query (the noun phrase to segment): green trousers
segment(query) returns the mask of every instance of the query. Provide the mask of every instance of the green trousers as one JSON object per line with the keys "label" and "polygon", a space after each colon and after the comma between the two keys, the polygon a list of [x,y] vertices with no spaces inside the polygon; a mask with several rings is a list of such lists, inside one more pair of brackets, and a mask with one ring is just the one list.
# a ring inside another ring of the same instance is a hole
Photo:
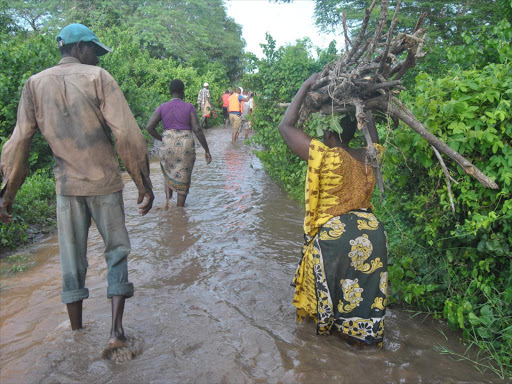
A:
{"label": "green trousers", "polygon": [[57,195],[57,212],[58,232],[63,284],[62,301],[67,304],[79,301],[89,297],[89,292],[85,285],[88,264],[87,255],[87,239],[92,217],[103,239],[105,246],[104,252],[108,270],[107,278],[108,280],[107,297],[110,298],[115,295],[129,297],[133,296],[134,289],[133,284],[128,281],[127,257],[130,251],[130,244],[125,222],[124,204],[121,191],[106,195],[94,196],[71,196]]}

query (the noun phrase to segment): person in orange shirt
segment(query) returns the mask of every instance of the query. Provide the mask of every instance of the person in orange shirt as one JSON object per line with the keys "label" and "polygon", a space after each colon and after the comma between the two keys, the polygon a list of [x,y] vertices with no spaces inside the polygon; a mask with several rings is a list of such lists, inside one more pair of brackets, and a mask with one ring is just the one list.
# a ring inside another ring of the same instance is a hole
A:
{"label": "person in orange shirt", "polygon": [[219,101],[223,102],[222,103],[222,108],[224,119],[224,125],[225,127],[228,123],[229,125],[229,119],[228,108],[229,104],[230,90],[228,89],[226,89],[224,93]]}
{"label": "person in orange shirt", "polygon": [[241,90],[238,86],[228,100],[228,105],[229,121],[232,128],[232,142],[236,141],[240,132],[242,120],[242,102],[248,101],[248,98],[244,98],[241,94]]}

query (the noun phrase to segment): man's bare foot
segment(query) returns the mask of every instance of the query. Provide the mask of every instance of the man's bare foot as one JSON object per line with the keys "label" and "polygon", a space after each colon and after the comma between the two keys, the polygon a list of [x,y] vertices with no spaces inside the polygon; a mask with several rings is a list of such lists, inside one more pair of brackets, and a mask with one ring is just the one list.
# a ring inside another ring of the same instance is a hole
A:
{"label": "man's bare foot", "polygon": [[128,347],[129,345],[129,343],[127,339],[126,338],[122,339],[116,338],[110,338],[108,341],[108,348],[112,348],[111,349],[115,348],[119,348]]}
{"label": "man's bare foot", "polygon": [[163,206],[162,208],[164,211],[168,211],[169,207],[169,203],[170,202],[166,201]]}
{"label": "man's bare foot", "polygon": [[109,346],[102,351],[101,355],[103,359],[110,360],[117,363],[122,363],[131,360],[135,358],[142,353],[144,342],[142,338],[132,335],[127,337],[125,342],[127,345],[123,347],[115,346]]}

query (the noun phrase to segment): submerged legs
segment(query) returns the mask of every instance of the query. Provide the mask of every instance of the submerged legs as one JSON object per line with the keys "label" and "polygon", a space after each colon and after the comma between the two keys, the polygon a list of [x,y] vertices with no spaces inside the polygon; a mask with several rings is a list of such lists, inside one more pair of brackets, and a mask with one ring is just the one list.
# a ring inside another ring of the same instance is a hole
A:
{"label": "submerged legs", "polygon": [[183,207],[185,203],[187,196],[187,195],[182,194],[178,194],[177,201],[177,206],[179,207]]}
{"label": "submerged legs", "polygon": [[128,345],[127,340],[124,334],[124,330],[122,326],[122,321],[124,310],[125,300],[125,296],[116,295],[112,297],[111,301],[112,311],[112,325],[110,338],[107,345],[111,348],[115,348],[124,347]]}
{"label": "submerged legs", "polygon": [[172,198],[172,196],[173,192],[171,188],[166,185],[164,186],[165,192],[165,202],[163,208],[163,210],[167,211],[169,207],[169,202]]}
{"label": "submerged legs", "polygon": [[70,319],[71,327],[73,331],[84,328],[83,327],[82,322],[82,316],[83,300],[78,301],[73,303],[67,304],[66,303],[69,319]]}

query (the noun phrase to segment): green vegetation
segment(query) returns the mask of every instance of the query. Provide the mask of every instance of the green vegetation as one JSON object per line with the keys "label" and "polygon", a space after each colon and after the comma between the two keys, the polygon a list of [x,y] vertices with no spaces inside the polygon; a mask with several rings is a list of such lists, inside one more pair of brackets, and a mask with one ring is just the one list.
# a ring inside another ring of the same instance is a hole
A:
{"label": "green vegetation", "polygon": [[[100,58],[100,65],[109,71],[118,82],[140,126],[144,127],[155,108],[169,99],[168,84],[174,78],[181,78],[186,86],[186,101],[195,104],[197,93],[205,81],[210,82],[211,101],[216,101],[234,78],[239,77],[245,64],[240,26],[227,16],[222,0],[208,1],[178,1],[169,6],[168,2],[155,2],[145,5],[137,1],[112,1],[64,2],[52,0],[34,1],[0,1],[0,149],[15,127],[18,102],[24,83],[30,76],[56,64],[60,58],[55,38],[61,28],[71,22],[80,22],[89,25],[105,44],[113,48],[114,52]],[[0,251],[13,248],[30,242],[34,233],[48,230],[55,225],[54,183],[52,177],[53,156],[49,147],[41,135],[37,132],[32,144],[29,163],[31,173],[17,197],[13,208],[15,220],[10,226],[0,225]],[[153,141],[144,129],[149,145]],[[221,122],[219,116],[212,124]]]}
{"label": "green vegetation", "polygon": [[0,225],[0,250],[7,248],[12,249],[20,245],[28,243],[37,233],[44,233],[49,231],[55,227],[55,219],[56,215],[55,206],[55,183],[52,176],[48,172],[37,171],[28,177],[18,193],[13,208],[13,222],[9,225]]}
{"label": "green vegetation", "polygon": [[[11,255],[0,261],[0,274],[5,275],[9,274],[13,274],[25,271],[33,265],[33,260],[28,256],[24,254],[14,254],[16,255]],[[4,288],[0,285],[0,291]]]}
{"label": "green vegetation", "polygon": [[[316,61],[311,54],[310,43],[307,39],[290,46],[275,48],[275,40],[267,34],[267,43],[263,45],[265,59],[253,61],[259,71],[244,76],[241,83],[246,87],[256,90],[260,90],[255,98],[254,124],[256,133],[252,141],[267,149],[257,153],[264,165],[266,170],[271,176],[280,181],[291,196],[299,200],[303,200],[304,190],[303,185],[306,173],[306,164],[290,152],[281,138],[277,128],[285,109],[276,105],[281,101],[290,101],[304,80],[313,73],[319,71],[336,56],[336,50],[333,44],[327,50],[317,52],[319,57]],[[312,134],[316,132],[316,127],[312,123],[308,128],[308,133]]]}
{"label": "green vegetation", "polygon": [[[401,2],[400,11],[398,17],[398,27],[404,30],[410,30],[414,28],[418,17],[421,13],[426,12],[425,25],[429,31],[429,38],[431,42],[439,42],[443,41],[458,45],[463,43],[461,36],[462,32],[470,33],[478,31],[479,26],[496,23],[500,20],[501,14],[495,11],[499,5],[500,0],[489,0],[485,1],[475,0],[458,1],[454,0],[430,0],[414,1],[406,0]],[[370,6],[372,0],[315,0],[315,10],[316,24],[325,31],[334,31],[342,27],[342,12],[346,13],[348,25],[354,27],[358,26],[363,17],[365,8]],[[391,19],[398,0],[389,0],[389,16]],[[378,14],[380,9],[377,3],[373,13]]]}
{"label": "green vegetation", "polygon": [[431,131],[460,153],[474,160],[475,165],[500,184],[500,191],[490,191],[475,182],[458,167],[451,166],[451,174],[458,183],[452,186],[457,211],[452,214],[442,171],[426,142],[410,131],[398,129],[389,133],[389,142],[384,171],[390,192],[380,211],[388,229],[391,254],[390,279],[393,285],[395,298],[430,311],[439,311],[452,327],[462,329],[464,337],[480,341],[479,346],[491,354],[500,365],[503,372],[511,372],[512,330],[512,272],[511,268],[512,230],[512,112],[512,63],[508,60],[503,63],[492,63],[480,70],[461,70],[456,67],[445,76],[438,79],[424,73],[417,76],[415,92],[403,96],[416,116],[425,116],[425,122]]}

